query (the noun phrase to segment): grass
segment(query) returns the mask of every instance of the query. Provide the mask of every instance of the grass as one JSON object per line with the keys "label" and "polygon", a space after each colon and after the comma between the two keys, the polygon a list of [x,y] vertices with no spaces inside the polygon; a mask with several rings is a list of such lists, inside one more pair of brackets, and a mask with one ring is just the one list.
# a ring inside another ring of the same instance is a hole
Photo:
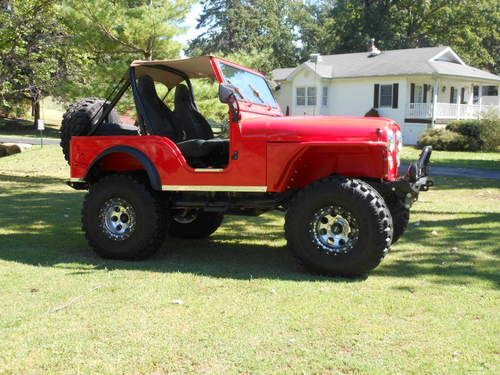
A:
{"label": "grass", "polygon": [[[473,152],[433,151],[431,158],[432,165],[448,166],[453,167],[459,167],[480,168],[500,170],[500,152]],[[420,154],[421,150],[411,146],[404,146],[402,154],[402,160],[406,162],[417,160]]]}
{"label": "grass", "polygon": [[[35,130],[34,126],[32,121],[30,121],[19,119],[0,118],[0,137],[39,137],[40,135],[39,131]],[[43,136],[47,138],[59,138],[59,132],[60,124],[56,125],[50,124],[45,124],[45,129],[43,132]]]}
{"label": "grass", "polygon": [[149,261],[137,262],[105,261],[93,255],[80,232],[80,210],[83,193],[72,190],[64,184],[69,172],[57,146],[48,147],[0,159],[0,338],[0,373],[127,373],[150,374],[179,373],[315,373],[370,374],[409,373],[498,373],[498,349],[500,345],[499,303],[500,183],[492,180],[438,178],[436,187],[423,195],[414,208],[409,230],[379,267],[365,279],[349,280],[320,277],[301,272],[285,250],[282,214],[270,213],[258,218],[228,217],[223,226],[208,241],[168,241],[160,252]]}

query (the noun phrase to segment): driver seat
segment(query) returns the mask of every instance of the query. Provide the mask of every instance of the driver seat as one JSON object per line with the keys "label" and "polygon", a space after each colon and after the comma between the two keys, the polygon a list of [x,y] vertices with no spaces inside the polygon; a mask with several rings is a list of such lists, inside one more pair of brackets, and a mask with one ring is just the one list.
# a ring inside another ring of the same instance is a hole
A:
{"label": "driver seat", "polygon": [[184,85],[178,85],[184,88],[176,89],[175,106],[175,112],[170,110],[158,95],[152,77],[147,74],[139,78],[138,88],[144,113],[142,115],[147,134],[164,136],[175,142],[191,166],[195,167],[218,166],[227,164],[229,152],[229,142],[226,140],[213,138],[213,133],[209,124],[197,110],[188,88]]}
{"label": "driver seat", "polygon": [[229,140],[225,139],[215,138],[210,125],[197,109],[191,94],[187,86],[183,84],[176,85],[175,98],[175,109],[173,113],[175,123],[185,140],[177,144],[192,166],[199,166],[227,164],[229,155]]}

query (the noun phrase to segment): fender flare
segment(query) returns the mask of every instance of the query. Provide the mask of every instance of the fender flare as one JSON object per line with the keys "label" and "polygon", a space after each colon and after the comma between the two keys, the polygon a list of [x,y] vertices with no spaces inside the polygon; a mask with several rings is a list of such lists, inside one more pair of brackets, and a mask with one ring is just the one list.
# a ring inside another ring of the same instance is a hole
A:
{"label": "fender flare", "polygon": [[124,153],[129,155],[137,159],[145,169],[148,176],[151,187],[155,190],[161,190],[161,180],[158,172],[156,168],[149,158],[141,151],[133,147],[129,146],[114,146],[107,149],[97,156],[91,164],[87,171],[86,179],[90,172],[94,167],[97,163],[105,157],[114,153]]}

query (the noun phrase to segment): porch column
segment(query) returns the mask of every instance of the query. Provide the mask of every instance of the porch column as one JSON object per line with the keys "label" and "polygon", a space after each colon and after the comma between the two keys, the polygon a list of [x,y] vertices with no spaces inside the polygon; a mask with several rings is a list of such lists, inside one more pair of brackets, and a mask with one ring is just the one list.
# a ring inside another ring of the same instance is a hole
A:
{"label": "porch column", "polygon": [[434,126],[436,118],[437,112],[438,90],[439,92],[439,83],[438,79],[435,79],[434,84],[433,94],[432,105],[432,119],[431,123],[432,127]]}
{"label": "porch column", "polygon": [[480,85],[478,86],[479,90],[478,88],[479,104],[479,113],[483,112],[482,111],[482,85]]}
{"label": "porch column", "polygon": [[457,87],[457,119],[460,119],[461,117],[461,100],[462,102],[461,93],[461,87]]}

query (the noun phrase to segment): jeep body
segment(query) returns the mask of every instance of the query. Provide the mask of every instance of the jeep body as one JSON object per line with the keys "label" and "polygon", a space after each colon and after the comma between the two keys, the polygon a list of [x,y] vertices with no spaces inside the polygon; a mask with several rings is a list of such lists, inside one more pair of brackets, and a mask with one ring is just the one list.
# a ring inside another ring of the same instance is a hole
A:
{"label": "jeep body", "polygon": [[[431,150],[426,147],[419,160],[411,164],[407,176],[398,176],[402,140],[400,126],[388,118],[329,116],[284,116],[273,96],[271,88],[262,74],[234,63],[214,57],[206,56],[186,60],[136,61],[132,63],[118,93],[103,104],[99,116],[92,119],[89,134],[72,136],[70,142],[70,160],[71,173],[69,185],[77,189],[90,189],[104,177],[112,175],[130,175],[138,179],[163,202],[164,209],[169,212],[167,221],[181,223],[187,212],[217,212],[221,214],[243,214],[256,215],[272,209],[288,210],[291,204],[300,205],[299,192],[314,190],[314,185],[329,184],[334,191],[339,186],[338,201],[349,200],[344,190],[352,190],[354,195],[368,189],[378,196],[369,204],[384,205],[384,215],[390,212],[386,232],[390,232],[383,249],[379,249],[381,259],[393,240],[397,212],[390,207],[392,203],[407,211],[420,192],[432,184],[427,172]],[[217,162],[203,161],[203,156],[193,163],[181,147],[183,143],[162,134],[154,134],[154,115],[146,113],[148,104],[141,94],[140,81],[145,75],[173,89],[182,83],[188,86],[196,110],[190,79],[211,78],[220,85],[219,96],[221,101],[228,104],[229,135],[223,156]],[[361,216],[364,209],[354,208],[352,212],[347,209],[348,203],[332,204],[332,211],[346,209],[346,214],[323,213],[309,231],[317,233],[311,240],[312,244],[339,259],[349,253],[343,246],[348,242],[355,248],[353,239],[360,229],[354,229],[355,220],[349,224],[347,218],[355,211]],[[138,115],[139,134],[122,135],[112,133],[100,136],[96,129],[107,126],[106,121],[121,96],[131,86]],[[365,272],[378,263],[356,268],[344,265],[321,267],[322,260],[310,260],[307,255],[299,255],[307,267],[323,272],[350,276]],[[224,71],[231,71],[231,80]],[[110,213],[110,221],[117,217]]]}

